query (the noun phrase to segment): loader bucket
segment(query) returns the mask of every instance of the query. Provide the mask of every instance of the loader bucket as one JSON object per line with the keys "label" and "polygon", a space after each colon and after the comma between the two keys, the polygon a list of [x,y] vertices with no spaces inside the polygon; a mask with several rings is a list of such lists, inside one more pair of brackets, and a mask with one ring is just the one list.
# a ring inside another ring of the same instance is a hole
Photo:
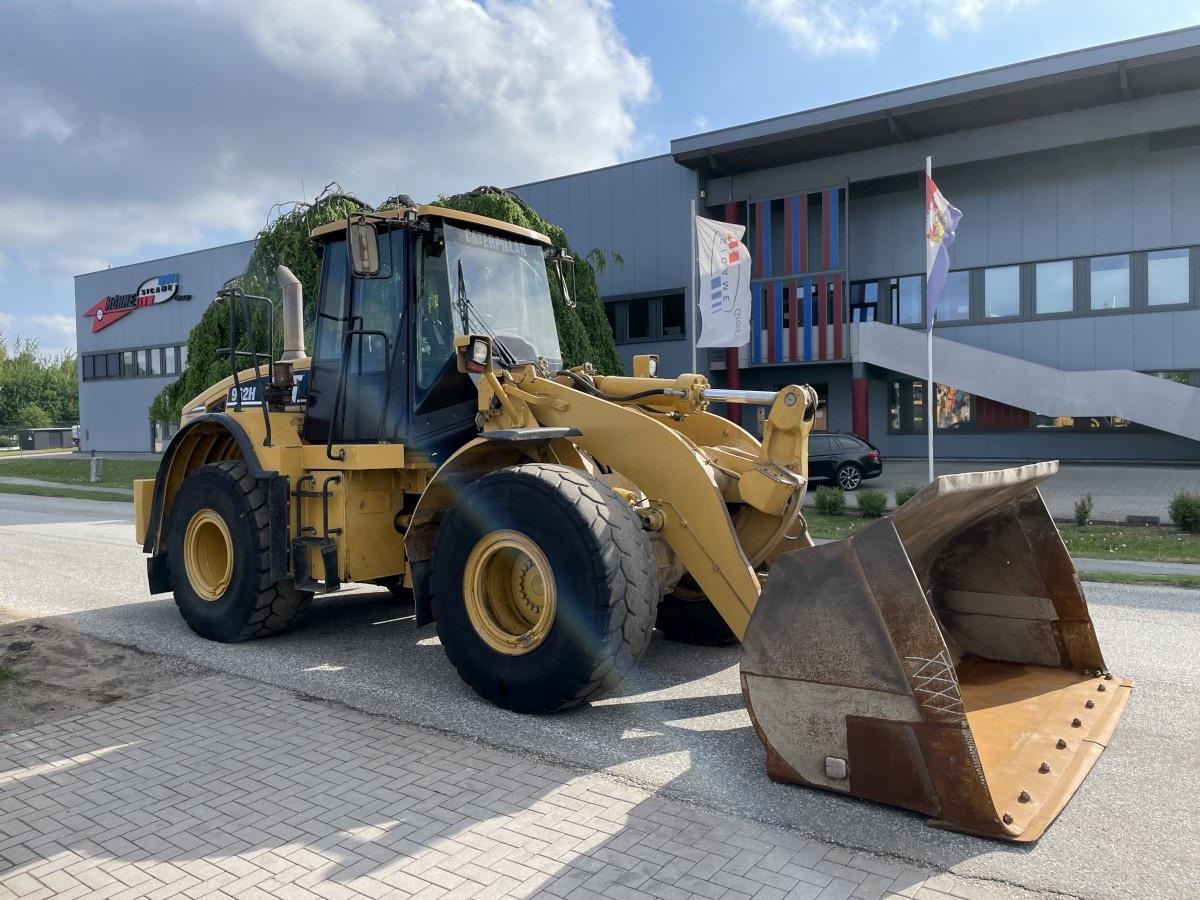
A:
{"label": "loader bucket", "polygon": [[937,826],[1004,840],[1035,841],[1070,799],[1103,750],[1128,699],[1132,683],[1108,674],[1073,564],[1036,486],[1058,469],[1052,462],[1004,470],[940,477],[892,515],[845,540],[783,554],[774,561],[744,638],[741,672],[743,694],[757,733],[766,747],[768,774],[776,780],[816,787],[920,811]]}

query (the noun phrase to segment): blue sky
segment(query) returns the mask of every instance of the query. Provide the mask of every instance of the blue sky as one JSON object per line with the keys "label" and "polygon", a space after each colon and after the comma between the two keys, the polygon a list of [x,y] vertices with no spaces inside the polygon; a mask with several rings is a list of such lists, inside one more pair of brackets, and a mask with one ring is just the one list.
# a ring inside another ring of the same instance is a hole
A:
{"label": "blue sky", "polygon": [[[0,41],[0,239],[0,332],[37,338],[48,352],[74,347],[73,274],[252,237],[273,203],[309,197],[331,180],[371,202],[403,190],[421,200],[483,184],[516,184],[668,151],[670,139],[1004,64],[1200,23],[1195,2],[1132,3],[1097,0],[618,0],[597,0],[260,0],[248,6],[236,0],[128,0],[121,4],[68,5],[64,0],[9,0]],[[146,43],[147,34],[171,34],[171,41]],[[237,58],[238,66],[213,66],[216,58]]]}

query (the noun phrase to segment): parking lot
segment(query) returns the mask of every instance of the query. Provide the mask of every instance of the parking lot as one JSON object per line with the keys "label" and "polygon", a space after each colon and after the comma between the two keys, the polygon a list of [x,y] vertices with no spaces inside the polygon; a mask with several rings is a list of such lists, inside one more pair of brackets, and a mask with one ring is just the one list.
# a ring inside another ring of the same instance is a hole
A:
{"label": "parking lot", "polygon": [[1200,826],[1193,813],[1200,786],[1200,754],[1191,723],[1200,720],[1200,681],[1192,658],[1200,633],[1200,593],[1188,590],[1092,584],[1087,589],[1097,630],[1111,669],[1137,681],[1129,708],[1107,752],[1056,824],[1037,845],[1003,845],[928,828],[917,815],[770,782],[738,690],[737,647],[717,650],[656,641],[618,694],[572,712],[550,717],[518,716],[485,704],[460,682],[441,651],[434,628],[415,629],[411,610],[375,588],[319,600],[296,630],[272,640],[232,646],[204,642],[187,631],[169,598],[148,597],[141,555],[132,541],[129,505],[11,496],[0,499],[0,606],[62,619],[85,633],[258,682],[454,736],[465,736],[534,763],[617,776],[651,796],[693,802],[699,807],[847,848],[977,879],[999,896],[1010,888],[1081,897],[1182,897],[1200,894]]}

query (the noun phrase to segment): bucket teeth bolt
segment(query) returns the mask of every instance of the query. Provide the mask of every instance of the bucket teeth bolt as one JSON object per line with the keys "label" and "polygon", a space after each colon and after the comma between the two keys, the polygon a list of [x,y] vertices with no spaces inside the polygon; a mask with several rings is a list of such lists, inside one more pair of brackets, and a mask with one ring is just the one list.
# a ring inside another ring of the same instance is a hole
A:
{"label": "bucket teeth bolt", "polygon": [[1024,803],[1030,802],[1031,798],[1029,792],[1022,790],[1018,797],[1019,802]]}
{"label": "bucket teeth bolt", "polygon": [[1062,749],[1066,749],[1067,745],[1065,739],[1059,738],[1056,743],[1056,748],[1061,750]]}
{"label": "bucket teeth bolt", "polygon": [[1071,725],[1076,728],[1081,727],[1082,721],[1077,717],[1072,719]]}
{"label": "bucket teeth bolt", "polygon": [[1106,686],[1102,683],[1097,686],[1098,693],[1099,692],[1105,692],[1106,690]]}
{"label": "bucket teeth bolt", "polygon": [[1006,825],[1011,825],[1013,822],[1013,818],[1009,813],[1005,813],[1002,818],[1003,823]]}
{"label": "bucket teeth bolt", "polygon": [[1105,673],[1104,678],[1109,681],[1113,680],[1114,676],[1110,673]]}
{"label": "bucket teeth bolt", "polygon": [[1088,699],[1085,704],[1085,708],[1089,709],[1094,708],[1095,704],[1094,700]]}
{"label": "bucket teeth bolt", "polygon": [[1049,764],[1044,761],[1040,765],[1038,771],[1042,774],[1048,774],[1051,770]]}

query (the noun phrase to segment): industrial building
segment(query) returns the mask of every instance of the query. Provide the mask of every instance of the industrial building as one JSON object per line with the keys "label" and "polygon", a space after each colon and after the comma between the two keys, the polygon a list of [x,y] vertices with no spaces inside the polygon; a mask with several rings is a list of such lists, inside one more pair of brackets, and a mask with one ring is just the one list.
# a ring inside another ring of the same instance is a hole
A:
{"label": "industrial building", "polygon": [[[924,455],[926,418],[932,406],[939,457],[1197,461],[1200,454],[1200,27],[1045,58],[675,140],[669,154],[513,188],[546,218],[561,225],[577,250],[599,249],[620,258],[597,277],[621,355],[657,352],[664,375],[691,369],[694,349],[690,210],[748,226],[746,241],[754,260],[752,340],[746,347],[697,353],[697,367],[720,385],[772,389],[794,381],[814,384],[825,403],[825,426],[858,433],[891,457]],[[80,319],[82,443],[85,449],[148,449],[156,437],[143,412],[168,374],[137,354],[180,345],[218,284],[241,269],[252,245],[241,245],[79,277],[75,296],[81,317],[106,293],[134,291],[145,278],[175,271],[194,301],[141,309],[110,331]],[[923,169],[929,155],[942,193],[963,212],[948,284],[934,323],[936,397],[925,398]],[[191,258],[212,277],[182,273]]]}

